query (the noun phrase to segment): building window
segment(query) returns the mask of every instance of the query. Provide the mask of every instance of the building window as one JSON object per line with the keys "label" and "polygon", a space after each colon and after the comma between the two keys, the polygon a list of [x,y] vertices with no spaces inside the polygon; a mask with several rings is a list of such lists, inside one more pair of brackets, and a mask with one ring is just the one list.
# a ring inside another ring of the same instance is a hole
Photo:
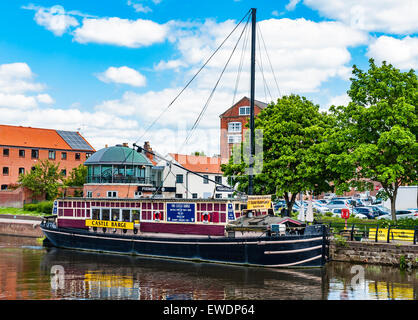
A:
{"label": "building window", "polygon": [[219,199],[222,198],[222,194],[217,193],[216,195],[215,193],[215,198]]}
{"label": "building window", "polygon": [[8,186],[7,184],[3,184],[2,186],[1,184],[1,190],[7,190]]}
{"label": "building window", "polygon": [[3,175],[9,175],[9,168],[7,167],[3,167]]}
{"label": "building window", "polygon": [[183,175],[181,174],[177,174],[176,177],[176,183],[183,183]]}
{"label": "building window", "polygon": [[203,177],[203,182],[204,184],[208,184],[209,183],[208,176],[209,175],[203,175],[204,179]]}
{"label": "building window", "polygon": [[107,197],[110,198],[117,198],[118,196],[118,192],[116,191],[107,191]]}
{"label": "building window", "polygon": [[75,160],[80,160],[80,153],[75,153]]}
{"label": "building window", "polygon": [[61,172],[61,174],[64,178],[66,175],[66,169],[62,169]]}
{"label": "building window", "polygon": [[3,149],[3,156],[8,157],[9,155],[9,149]]}
{"label": "building window", "polygon": [[20,167],[18,173],[19,171],[19,176],[21,174],[25,174],[25,168],[24,167]]}
{"label": "building window", "polygon": [[176,193],[175,195],[175,199],[176,198],[180,199],[183,198],[183,194],[180,194]]}
{"label": "building window", "polygon": [[24,158],[25,156],[25,150],[20,149],[19,152],[19,157]]}
{"label": "building window", "polygon": [[192,197],[193,199],[197,199],[198,198],[198,194],[196,193],[192,193]]}
{"label": "building window", "polygon": [[34,159],[38,159],[39,157],[39,150],[37,149],[32,149],[31,152],[31,158]]}
{"label": "building window", "polygon": [[228,135],[228,143],[230,144],[241,143],[241,135]]}
{"label": "building window", "polygon": [[86,153],[86,159],[88,159],[91,155],[91,153]]}
{"label": "building window", "polygon": [[239,115],[250,115],[250,106],[242,106],[244,107],[240,107],[239,110]]}
{"label": "building window", "polygon": [[92,198],[92,191],[87,191],[86,197],[88,198]]}
{"label": "building window", "polygon": [[67,158],[67,153],[65,152],[61,152],[61,158],[62,160],[66,160]]}
{"label": "building window", "polygon": [[222,181],[222,176],[215,176],[215,181],[216,183],[220,183],[221,185]]}
{"label": "building window", "polygon": [[48,158],[52,160],[55,160],[55,151],[53,150],[49,150],[48,154]]}
{"label": "building window", "polygon": [[228,125],[228,132],[239,132],[240,134],[242,126],[241,122],[229,122]]}

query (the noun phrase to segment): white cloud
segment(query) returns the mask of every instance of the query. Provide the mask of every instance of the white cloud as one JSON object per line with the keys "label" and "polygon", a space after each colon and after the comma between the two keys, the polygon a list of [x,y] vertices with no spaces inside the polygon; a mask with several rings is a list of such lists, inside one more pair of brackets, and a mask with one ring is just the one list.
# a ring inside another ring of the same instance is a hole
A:
{"label": "white cloud", "polygon": [[45,8],[41,7],[37,10],[34,18],[37,23],[38,24],[45,27],[48,30],[52,32],[57,36],[61,36],[71,27],[75,27],[79,25],[78,21],[73,17],[67,14],[66,13],[63,7],[59,5],[55,5],[50,8]]}
{"label": "white cloud", "polygon": [[177,70],[177,71],[182,67],[186,67],[187,65],[185,62],[179,59],[174,59],[176,60],[162,61],[161,61],[153,68],[157,71],[161,71],[171,69]]}
{"label": "white cloud", "polygon": [[98,75],[99,80],[107,83],[111,82],[123,84],[127,84],[132,86],[139,87],[145,86],[146,82],[146,78],[142,74],[135,70],[125,66],[117,68],[118,67],[110,67],[104,72]]}
{"label": "white cloud", "polygon": [[11,93],[23,93],[29,91],[40,91],[44,89],[44,85],[40,83],[34,82],[33,79],[35,76],[32,72],[29,66],[25,63],[11,63],[9,64],[4,64],[0,65],[0,92]]}
{"label": "white cloud", "polygon": [[[0,107],[9,107],[14,109],[16,108],[20,109],[24,109],[31,108],[37,106],[37,102],[35,98],[32,96],[26,96],[22,94],[13,94],[1,93],[0,91]],[[3,119],[3,115],[1,115],[2,121]]]}
{"label": "white cloud", "polygon": [[152,9],[147,6],[145,6],[142,4],[133,0],[128,0],[127,3],[127,5],[132,6],[135,10],[136,12],[140,12],[145,13],[152,12]]}
{"label": "white cloud", "polygon": [[418,2],[415,0],[369,0],[365,1],[359,0],[304,0],[303,3],[313,9],[318,10],[320,14],[328,18],[335,19],[341,21],[349,26],[363,30],[372,31],[387,32],[396,34],[409,33],[413,33],[418,31]]}
{"label": "white cloud", "polygon": [[110,18],[90,19],[88,18],[83,20],[83,25],[75,30],[74,31],[74,40],[80,43],[97,43],[106,44],[136,48],[163,42],[167,36],[168,32],[168,27],[154,22],[150,20],[144,20],[140,19],[136,20],[130,20],[114,17]]}
{"label": "white cloud", "polygon": [[371,43],[368,50],[367,55],[368,56],[375,59],[377,61],[386,61],[391,64],[400,69],[418,69],[418,37],[410,37],[408,36],[401,39],[397,39],[392,37],[386,36],[380,36]]}
{"label": "white cloud", "polygon": [[36,98],[38,101],[38,102],[46,104],[53,104],[55,102],[54,99],[53,100],[49,94],[38,94],[36,97]]}
{"label": "white cloud", "polygon": [[35,96],[28,95],[29,92],[39,92],[44,90],[45,86],[42,84],[34,81],[35,75],[27,64],[19,62],[17,63],[4,64],[0,65],[0,106],[5,107],[9,107],[15,109],[25,109],[37,107],[38,103],[53,103],[53,99],[47,94],[39,94]]}
{"label": "white cloud", "polygon": [[[318,22],[310,21],[302,18],[297,20],[285,19],[272,19],[259,21],[258,25],[261,31],[268,50],[268,54],[282,93],[299,92],[313,92],[318,90],[321,84],[333,77],[339,77],[346,81],[349,77],[351,56],[348,48],[368,43],[368,36],[365,32],[353,29],[339,22],[332,21]],[[194,27],[186,26],[172,26],[178,33],[173,41],[180,54],[180,58],[174,60],[179,64],[182,60],[185,65],[193,66],[186,77],[190,78],[226,37],[235,25],[235,21],[228,21],[217,23],[212,20],[208,20],[203,23]],[[197,86],[201,89],[211,89],[229,57],[242,29],[238,29],[234,34],[217,53],[197,79]],[[257,47],[257,68],[256,83],[258,96],[264,96],[263,79],[260,71],[262,64],[264,76],[272,92],[275,83],[263,45],[260,45],[261,51]],[[227,68],[222,81],[222,87],[233,91],[235,87],[237,71],[240,65],[242,40]],[[244,57],[239,90],[246,91],[249,83],[249,46]],[[273,94],[273,99],[277,98],[277,89]],[[166,66],[161,62],[161,67]],[[240,87],[245,84],[246,88]]]}
{"label": "white cloud", "polygon": [[285,6],[286,10],[287,10],[291,11],[295,9],[296,5],[302,0],[290,0],[288,4]]}
{"label": "white cloud", "polygon": [[346,93],[344,94],[338,95],[330,98],[327,105],[323,107],[327,108],[332,105],[337,106],[347,106],[350,101],[351,103],[351,99]]}

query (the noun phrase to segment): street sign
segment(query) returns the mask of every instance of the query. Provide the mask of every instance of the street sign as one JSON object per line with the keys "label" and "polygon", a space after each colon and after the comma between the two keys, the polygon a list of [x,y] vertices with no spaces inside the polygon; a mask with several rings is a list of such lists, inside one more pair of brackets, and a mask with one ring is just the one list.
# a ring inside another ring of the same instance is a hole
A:
{"label": "street sign", "polygon": [[341,212],[341,218],[345,219],[349,219],[350,213],[349,214],[349,209],[342,209]]}

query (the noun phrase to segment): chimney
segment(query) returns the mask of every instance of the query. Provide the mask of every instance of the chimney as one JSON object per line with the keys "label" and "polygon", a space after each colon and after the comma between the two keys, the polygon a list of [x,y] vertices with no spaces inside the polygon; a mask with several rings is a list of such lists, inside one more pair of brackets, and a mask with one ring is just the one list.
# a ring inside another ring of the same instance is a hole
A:
{"label": "chimney", "polygon": [[126,142],[122,144],[124,148],[125,147],[128,147],[128,142],[127,144]]}
{"label": "chimney", "polygon": [[[151,152],[152,152],[152,148],[150,146],[149,141],[145,141],[147,142],[144,142],[144,144],[143,148],[148,151]],[[147,158],[152,161],[154,160],[154,156],[151,154],[147,152],[145,152]]]}
{"label": "chimney", "polygon": [[108,144],[105,144],[105,148],[108,148]]}

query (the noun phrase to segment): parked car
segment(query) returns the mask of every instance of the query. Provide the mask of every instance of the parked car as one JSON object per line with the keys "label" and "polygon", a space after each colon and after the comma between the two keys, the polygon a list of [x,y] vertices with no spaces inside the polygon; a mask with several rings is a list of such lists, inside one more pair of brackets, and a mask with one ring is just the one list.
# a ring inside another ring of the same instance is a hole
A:
{"label": "parked car", "polygon": [[390,214],[390,209],[387,208],[382,206],[377,205],[373,205],[369,207],[371,207],[375,215],[375,217],[378,217],[383,215]]}
{"label": "parked car", "polygon": [[327,206],[325,205],[329,202],[327,200],[323,199],[320,199],[316,200],[312,200],[314,201],[312,202],[317,204]]}
{"label": "parked car", "polygon": [[374,213],[372,208],[370,207],[357,207],[353,208],[353,214],[359,214],[364,215],[369,219],[374,219],[376,217]]}
{"label": "parked car", "polygon": [[[414,208],[413,209],[403,210],[397,210],[396,213],[396,219],[405,219],[407,218],[418,219],[418,209]],[[392,216],[390,212],[389,214],[379,216],[377,219],[385,219],[392,220]]]}
{"label": "parked car", "polygon": [[313,203],[313,210],[322,214],[327,213],[325,212],[330,212],[330,210],[326,205],[322,205],[317,203]]}
{"label": "parked car", "polygon": [[349,200],[344,199],[338,200],[339,199],[335,200],[334,199],[330,201],[329,201],[327,205],[328,208],[332,210],[332,209],[339,208],[348,208],[351,212],[351,207],[349,203]]}

